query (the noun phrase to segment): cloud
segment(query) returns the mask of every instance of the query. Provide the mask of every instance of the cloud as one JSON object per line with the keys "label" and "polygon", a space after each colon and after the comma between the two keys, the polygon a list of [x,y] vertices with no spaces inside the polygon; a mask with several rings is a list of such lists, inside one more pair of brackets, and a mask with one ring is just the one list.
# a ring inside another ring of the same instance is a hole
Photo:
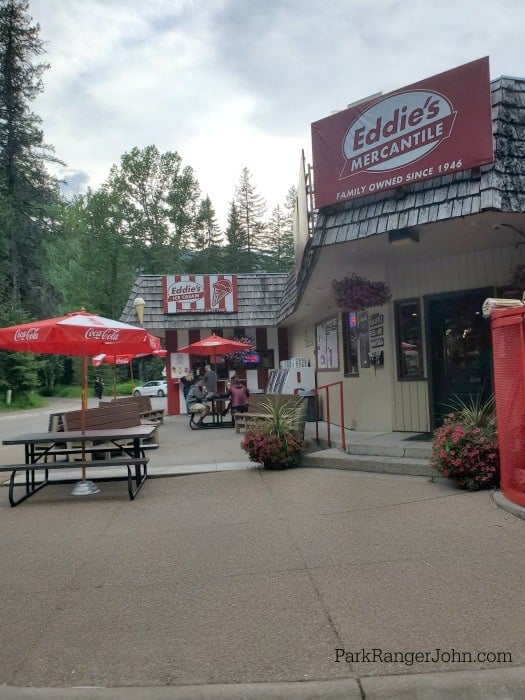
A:
{"label": "cloud", "polygon": [[438,6],[429,0],[406,3],[393,0],[297,0],[147,0],[30,0],[29,14],[41,24],[41,38],[46,41],[51,68],[44,77],[45,90],[35,103],[35,111],[42,117],[45,138],[73,172],[87,173],[91,187],[98,187],[124,152],[154,144],[162,151],[178,151],[185,165],[191,165],[204,193],[208,193],[223,225],[243,167],[248,167],[260,193],[272,207],[284,201],[289,186],[296,185],[301,148],[310,160],[310,123],[376,91],[386,92],[489,54],[492,76],[522,74],[522,28],[525,24],[525,5],[519,0],[507,0],[504,10],[491,0],[443,0]]}

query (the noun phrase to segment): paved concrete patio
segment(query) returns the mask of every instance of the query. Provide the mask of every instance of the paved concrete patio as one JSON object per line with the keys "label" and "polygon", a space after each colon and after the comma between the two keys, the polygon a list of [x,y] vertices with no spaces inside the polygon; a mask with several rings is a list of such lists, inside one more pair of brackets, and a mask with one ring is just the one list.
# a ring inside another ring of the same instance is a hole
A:
{"label": "paved concrete patio", "polygon": [[[525,522],[494,505],[491,492],[465,493],[427,478],[311,468],[266,473],[247,463],[234,430],[190,432],[184,418],[173,418],[163,426],[153,465],[182,467],[178,477],[149,479],[134,502],[129,501],[124,483],[106,481],[97,497],[70,497],[71,485],[52,485],[15,509],[8,507],[7,494],[0,490],[0,582],[5,595],[0,651],[0,698],[59,697],[57,687],[67,688],[68,697],[281,698],[422,697],[473,697],[483,677],[491,697],[522,697],[525,686],[524,572]],[[81,690],[78,686],[136,687],[125,691]],[[482,660],[477,654],[506,652],[507,656]],[[336,661],[337,649],[343,649],[347,660]]]}

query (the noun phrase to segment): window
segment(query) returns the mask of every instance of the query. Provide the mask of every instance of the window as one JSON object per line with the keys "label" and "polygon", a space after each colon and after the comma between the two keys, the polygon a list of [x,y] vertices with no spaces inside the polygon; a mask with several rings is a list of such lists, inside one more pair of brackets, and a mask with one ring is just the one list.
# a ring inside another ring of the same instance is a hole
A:
{"label": "window", "polygon": [[344,374],[350,376],[359,376],[358,357],[358,327],[357,314],[353,312],[342,314],[343,334],[344,370]]}
{"label": "window", "polygon": [[402,380],[417,379],[423,379],[422,334],[420,303],[418,299],[395,301],[394,307],[396,330],[396,351],[398,367],[398,379]]}

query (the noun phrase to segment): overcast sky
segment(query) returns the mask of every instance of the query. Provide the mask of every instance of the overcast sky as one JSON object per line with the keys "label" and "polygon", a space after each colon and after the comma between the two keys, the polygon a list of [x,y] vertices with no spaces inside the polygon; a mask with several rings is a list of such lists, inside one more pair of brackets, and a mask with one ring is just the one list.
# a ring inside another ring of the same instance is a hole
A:
{"label": "overcast sky", "polygon": [[45,139],[67,165],[71,188],[81,191],[87,185],[97,189],[124,152],[154,144],[162,151],[178,151],[184,164],[193,167],[203,195],[209,194],[221,226],[225,226],[227,211],[243,167],[250,168],[253,183],[271,208],[284,202],[289,187],[297,184],[301,149],[311,163],[310,124],[355,101],[377,92],[385,93],[484,56],[489,55],[491,79],[505,75],[525,77],[525,2],[519,0],[238,0],[29,0],[29,13],[40,25],[50,67],[44,77],[45,90],[32,107],[42,117]]}

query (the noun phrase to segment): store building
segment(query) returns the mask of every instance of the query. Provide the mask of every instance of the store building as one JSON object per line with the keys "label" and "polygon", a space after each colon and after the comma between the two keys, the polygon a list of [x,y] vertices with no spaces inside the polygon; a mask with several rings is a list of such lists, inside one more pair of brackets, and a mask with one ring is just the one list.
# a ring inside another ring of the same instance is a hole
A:
{"label": "store building", "polygon": [[[167,313],[163,277],[140,277],[136,281],[123,314],[124,321],[137,323],[133,302],[137,296],[146,300],[144,326],[165,338],[169,353],[216,330],[228,338],[242,335],[254,338],[257,352],[266,351],[264,363],[245,371],[252,388],[265,389],[270,368],[291,357],[306,358],[314,369],[317,387],[342,382],[345,426],[362,431],[429,431],[439,424],[456,396],[465,401],[490,394],[492,387],[490,323],[480,313],[484,299],[505,294],[521,296],[523,286],[516,276],[525,261],[525,79],[504,77],[488,82],[488,59],[482,59],[382,97],[372,99],[313,124],[315,224],[307,226],[305,177],[300,181],[296,244],[297,266],[291,275],[236,275],[237,309],[218,312],[190,310]],[[383,282],[392,296],[380,306],[365,309],[339,308],[331,284],[353,273],[370,282]],[[321,139],[343,160],[330,162],[332,154],[320,153],[315,141],[317,130],[327,128]],[[368,150],[361,160],[344,150],[349,141]],[[338,402],[333,402],[330,421],[341,422]],[[423,137],[420,121],[426,108],[429,120]],[[394,151],[401,161],[380,163]],[[178,412],[178,399],[171,398],[170,413]]]}

